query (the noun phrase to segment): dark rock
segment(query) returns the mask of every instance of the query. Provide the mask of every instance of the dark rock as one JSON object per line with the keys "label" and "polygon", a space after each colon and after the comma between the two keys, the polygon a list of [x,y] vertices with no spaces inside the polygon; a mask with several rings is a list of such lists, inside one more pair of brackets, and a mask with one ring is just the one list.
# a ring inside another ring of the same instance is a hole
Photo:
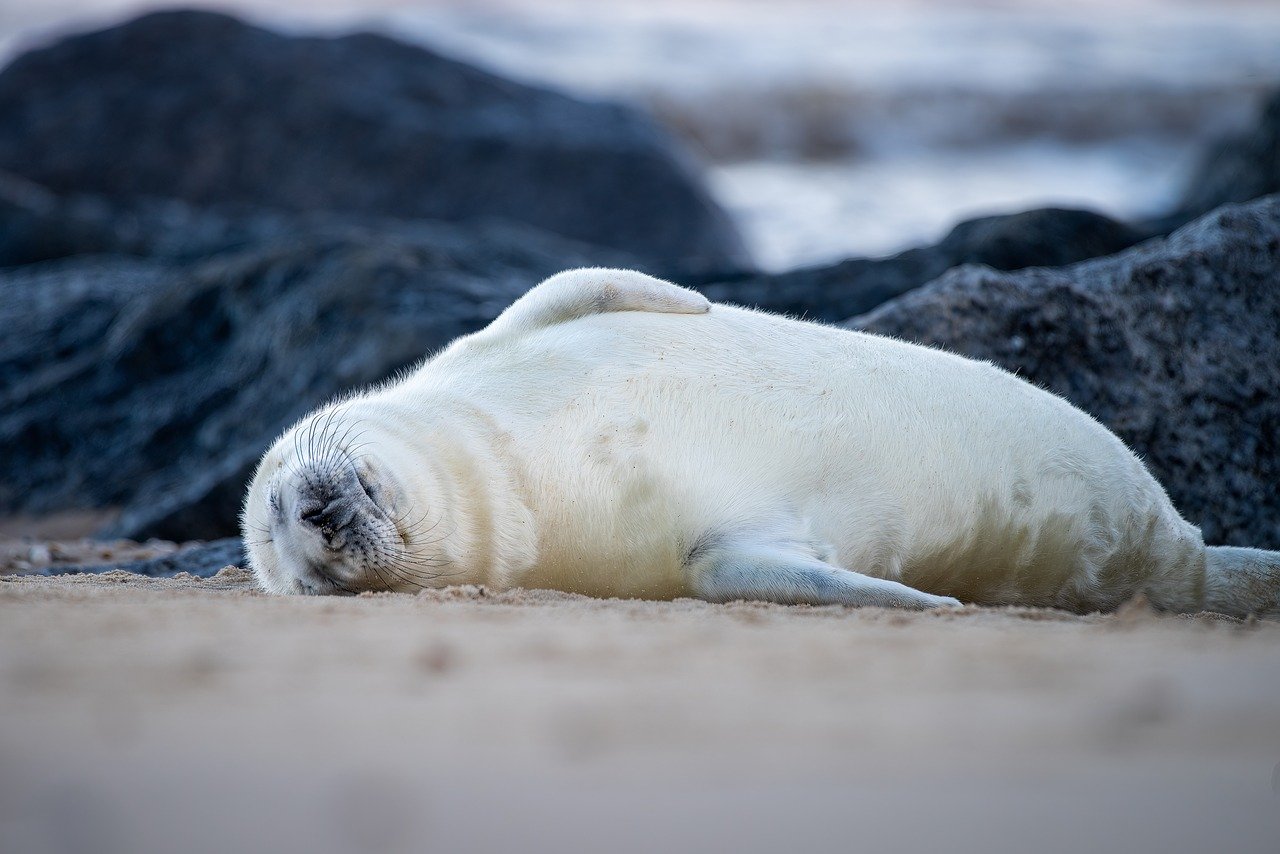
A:
{"label": "dark rock", "polygon": [[[118,200],[84,194],[61,196],[11,173],[0,171],[0,268],[85,255],[121,255],[165,261],[195,262],[226,252],[246,249],[267,242],[316,233],[361,233],[413,231],[422,222],[346,212],[283,212],[278,210],[205,205],[195,206],[178,200],[146,198]],[[503,233],[501,222],[494,221],[480,227],[480,232]],[[504,229],[508,233],[537,234],[534,230],[515,225]],[[610,250],[600,250],[618,257],[629,257]]]}
{"label": "dark rock", "polygon": [[0,172],[0,266],[18,265],[82,254],[108,252],[116,240],[110,224],[70,215],[64,202],[46,189],[10,173]]}
{"label": "dark rock", "polygon": [[866,311],[938,277],[954,266],[974,262],[1007,271],[1032,266],[1056,266],[1115,253],[1150,235],[1097,213],[1081,210],[1046,208],[1008,215],[983,217],[958,224],[939,244],[911,249],[886,259],[850,259],[835,264],[769,275],[748,275],[698,284],[699,289],[711,298],[824,321],[837,321]]}
{"label": "dark rock", "polygon": [[385,378],[454,338],[485,325],[525,289],[564,267],[594,264],[627,265],[629,259],[516,226],[469,227],[385,221],[364,225],[314,219],[283,226],[243,248],[191,263],[155,258],[85,256],[0,271],[0,415],[0,512],[38,513],[81,507],[124,507],[120,520],[107,534],[138,539],[212,539],[235,533],[244,486],[260,454],[285,426],[335,394]]}
{"label": "dark rock", "polygon": [[241,539],[233,537],[189,546],[159,558],[115,563],[87,565],[57,565],[46,568],[39,574],[55,575],[99,573],[113,571],[125,571],[157,578],[173,576],[183,572],[199,577],[211,577],[227,566],[247,567],[248,563]]}
{"label": "dark rock", "polygon": [[0,166],[61,194],[86,193],[117,199],[176,198],[202,205],[240,205],[290,211],[341,211],[382,216],[470,221],[501,217],[595,244],[618,248],[659,269],[734,269],[750,263],[730,220],[709,197],[688,159],[652,121],[630,107],[579,100],[548,90],[513,82],[417,47],[369,33],[330,38],[283,36],[216,13],[183,11],[151,14],[117,27],[77,36],[23,55],[0,73]]}
{"label": "dark rock", "polygon": [[1208,542],[1280,549],[1280,195],[1247,204],[1226,206],[1164,239],[1152,240],[1118,255],[1062,268],[1005,273],[968,265],[847,324],[852,327],[924,343],[995,363],[1063,396],[1116,431],[1143,458],[1187,519],[1201,526]]}
{"label": "dark rock", "polygon": [[1276,91],[1263,102],[1257,123],[1244,133],[1222,140],[1209,148],[1195,170],[1175,211],[1156,228],[1175,227],[1227,203],[1242,202],[1280,192],[1280,91]]}
{"label": "dark rock", "polygon": [[266,240],[289,236],[294,230],[337,225],[375,227],[384,221],[391,229],[401,226],[401,221],[369,216],[327,213],[286,214],[262,209],[230,210],[223,208],[195,207],[177,200],[153,199],[113,200],[81,194],[62,197],[13,173],[0,172],[0,268],[82,255],[113,254],[178,261],[192,261]]}

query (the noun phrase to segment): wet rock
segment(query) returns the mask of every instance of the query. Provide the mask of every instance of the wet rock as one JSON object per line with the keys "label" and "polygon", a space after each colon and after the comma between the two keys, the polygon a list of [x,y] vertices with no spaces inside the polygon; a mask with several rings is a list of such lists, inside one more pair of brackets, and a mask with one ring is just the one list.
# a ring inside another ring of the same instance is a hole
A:
{"label": "wet rock", "polygon": [[686,154],[646,116],[623,105],[589,102],[510,80],[381,35],[357,34],[333,38],[284,36],[214,12],[177,11],[150,14],[116,27],[68,38],[15,59],[0,75],[0,167],[63,194],[84,193],[119,200],[174,198],[197,204],[298,211],[338,211],[379,216],[473,222],[496,218],[522,222],[585,242],[621,249],[659,269],[727,269],[750,264],[729,217],[712,201]]}
{"label": "wet rock", "polygon": [[1280,275],[1280,195],[1245,204],[1226,206],[1165,238],[1151,240],[1118,255],[1060,268],[1001,272],[982,266],[964,266],[847,324],[852,327],[924,343],[993,362],[1061,395],[1112,428],[1143,458],[1186,518],[1202,527],[1207,542],[1280,549]]}

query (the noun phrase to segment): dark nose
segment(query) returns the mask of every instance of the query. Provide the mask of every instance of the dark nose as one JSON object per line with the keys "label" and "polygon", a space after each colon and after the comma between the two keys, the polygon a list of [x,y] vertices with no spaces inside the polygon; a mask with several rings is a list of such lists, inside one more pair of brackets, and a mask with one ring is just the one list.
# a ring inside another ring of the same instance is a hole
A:
{"label": "dark nose", "polygon": [[350,522],[353,514],[350,503],[338,498],[327,501],[318,500],[302,504],[299,508],[299,517],[301,522],[316,529],[329,546],[340,545],[337,541],[341,532]]}
{"label": "dark nose", "polygon": [[333,521],[335,510],[332,503],[312,505],[311,509],[303,508],[300,512],[300,517],[302,521],[314,527],[319,528],[333,527]]}

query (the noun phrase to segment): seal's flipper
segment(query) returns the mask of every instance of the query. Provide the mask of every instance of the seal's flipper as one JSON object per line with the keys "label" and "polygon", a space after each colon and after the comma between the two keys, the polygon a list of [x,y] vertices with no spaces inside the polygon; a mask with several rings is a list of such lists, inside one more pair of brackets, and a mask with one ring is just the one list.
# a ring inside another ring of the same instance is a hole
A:
{"label": "seal's flipper", "polygon": [[1205,607],[1214,612],[1238,616],[1256,615],[1272,617],[1280,616],[1280,552],[1252,548],[1216,546],[1206,548]]}
{"label": "seal's flipper", "polygon": [[629,311],[688,314],[700,314],[708,312],[711,304],[705,297],[693,291],[633,270],[598,268],[583,268],[560,273],[547,279],[524,294],[487,327],[486,333],[499,335],[518,334],[596,314]]}
{"label": "seal's flipper", "polygon": [[712,602],[725,602],[740,599],[771,601],[784,604],[828,604],[923,609],[962,604],[956,599],[928,594],[897,582],[871,577],[837,567],[808,555],[794,544],[727,540],[700,547],[690,554],[687,565],[693,587],[698,596]]}

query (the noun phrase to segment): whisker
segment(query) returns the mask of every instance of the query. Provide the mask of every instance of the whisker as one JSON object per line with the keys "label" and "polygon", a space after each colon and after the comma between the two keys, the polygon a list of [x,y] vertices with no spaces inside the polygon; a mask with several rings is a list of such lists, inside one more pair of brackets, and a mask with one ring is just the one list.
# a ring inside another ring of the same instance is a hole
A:
{"label": "whisker", "polygon": [[[322,451],[324,454],[312,453],[320,458],[315,465],[327,469],[333,466],[337,458],[336,446],[341,446],[342,440],[334,442],[333,437],[341,423],[337,418],[336,409],[334,415],[326,421],[325,427],[321,432],[317,444],[317,451]],[[355,424],[347,425],[344,437],[354,428]]]}

